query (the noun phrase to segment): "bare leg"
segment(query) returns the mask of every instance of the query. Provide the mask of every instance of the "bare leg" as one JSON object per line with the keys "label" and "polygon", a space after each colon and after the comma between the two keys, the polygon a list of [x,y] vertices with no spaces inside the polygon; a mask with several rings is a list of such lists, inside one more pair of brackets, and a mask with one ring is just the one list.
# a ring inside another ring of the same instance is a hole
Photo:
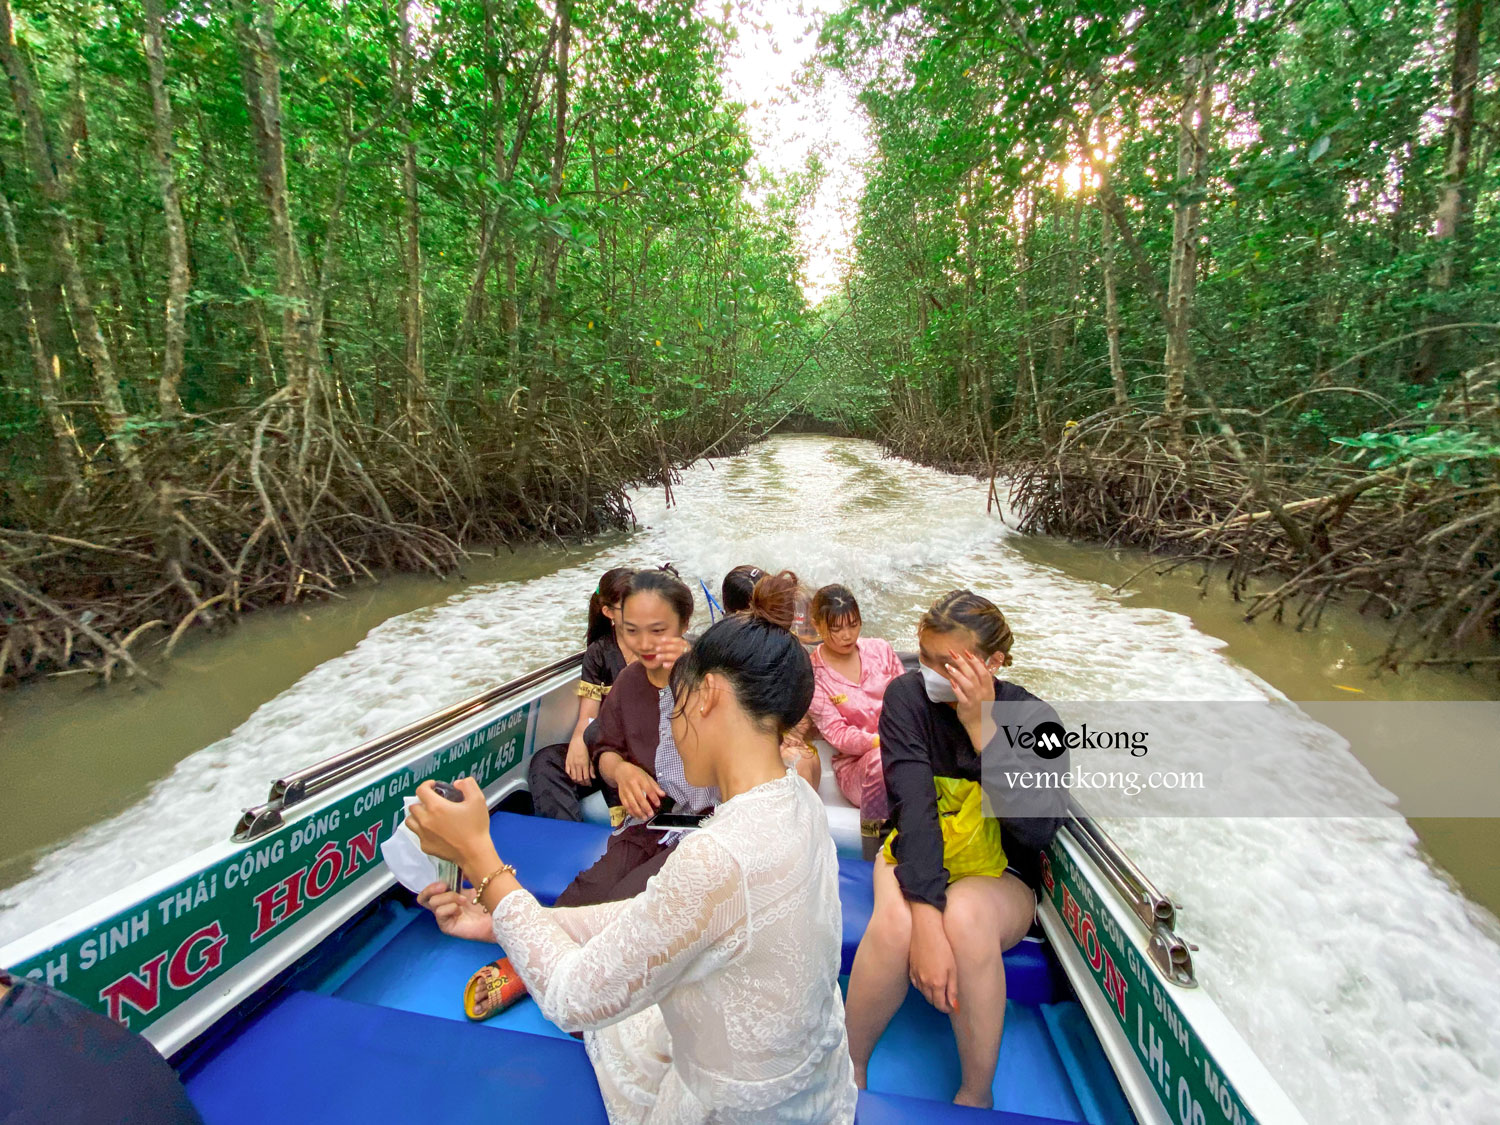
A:
{"label": "bare leg", "polygon": [[894,874],[894,868],[881,855],[874,863],[874,907],[870,921],[862,938],[851,970],[846,1006],[847,1033],[856,1082],[859,1088],[865,1088],[868,1064],[876,1044],[906,996],[909,982],[909,955],[911,932],[911,913]]}
{"label": "bare leg", "polygon": [[1033,919],[1036,901],[1031,890],[1012,873],[999,878],[977,876],[961,879],[949,886],[943,924],[956,961],[959,1005],[951,1016],[961,1064],[961,1086],[954,1100],[957,1104],[990,1108],[993,1103],[992,1091],[1005,1013],[1006,987],[1002,953],[1023,939]]}

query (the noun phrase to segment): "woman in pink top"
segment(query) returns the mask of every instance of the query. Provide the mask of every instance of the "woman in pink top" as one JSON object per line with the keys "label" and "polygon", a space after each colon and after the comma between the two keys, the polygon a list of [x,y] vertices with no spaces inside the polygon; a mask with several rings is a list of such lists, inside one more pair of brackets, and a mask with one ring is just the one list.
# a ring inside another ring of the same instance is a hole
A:
{"label": "woman in pink top", "polygon": [[882,701],[887,685],[906,670],[891,645],[883,640],[861,638],[862,617],[855,597],[845,586],[829,584],[816,592],[810,614],[823,643],[812,654],[815,689],[809,712],[823,738],[836,750],[833,766],[840,790],[850,802],[860,807],[862,832],[867,844],[878,839],[881,826],[888,813],[878,734]]}

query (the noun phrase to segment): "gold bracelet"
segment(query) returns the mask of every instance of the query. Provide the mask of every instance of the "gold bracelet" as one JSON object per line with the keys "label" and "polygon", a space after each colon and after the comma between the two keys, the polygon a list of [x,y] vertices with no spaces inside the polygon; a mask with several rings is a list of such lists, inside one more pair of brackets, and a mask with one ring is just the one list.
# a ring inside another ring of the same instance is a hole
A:
{"label": "gold bracelet", "polygon": [[515,872],[514,866],[508,863],[503,863],[500,867],[484,878],[477,886],[471,900],[471,905],[480,906],[483,893],[491,881],[498,876],[507,873],[514,876]]}

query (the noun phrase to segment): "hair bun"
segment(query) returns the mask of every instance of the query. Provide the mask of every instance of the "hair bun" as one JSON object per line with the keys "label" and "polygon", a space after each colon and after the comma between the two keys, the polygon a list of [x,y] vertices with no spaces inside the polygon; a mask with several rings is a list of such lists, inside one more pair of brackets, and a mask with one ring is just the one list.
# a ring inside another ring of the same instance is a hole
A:
{"label": "hair bun", "polygon": [[777,574],[764,576],[756,583],[751,595],[751,603],[748,611],[751,616],[789,631],[794,624],[799,583],[797,576],[791,570],[783,570]]}

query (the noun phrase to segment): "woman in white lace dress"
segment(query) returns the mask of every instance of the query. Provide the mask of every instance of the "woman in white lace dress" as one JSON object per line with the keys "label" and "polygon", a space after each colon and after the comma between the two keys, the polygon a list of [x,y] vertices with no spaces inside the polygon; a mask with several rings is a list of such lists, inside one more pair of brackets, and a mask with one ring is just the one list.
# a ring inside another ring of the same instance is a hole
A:
{"label": "woman in white lace dress", "polygon": [[723,799],[713,816],[684,840],[636,899],[579,908],[543,908],[493,849],[483,797],[472,778],[459,783],[465,801],[448,802],[424,784],[409,819],[428,853],[459,862],[478,889],[472,897],[430,888],[421,895],[445,932],[473,939],[493,937],[502,945],[544,1013],[563,1030],[583,1031],[611,1122],[853,1122],[856,1098],[838,983],[841,924],[836,858],[822,805],[814,791],[781,763],[779,737],[805,713],[814,686],[808,657],[790,632],[796,577],[786,573],[759,582],[750,613],[732,615],[708,630],[674,670],[673,732],[689,784],[718,787]]}

